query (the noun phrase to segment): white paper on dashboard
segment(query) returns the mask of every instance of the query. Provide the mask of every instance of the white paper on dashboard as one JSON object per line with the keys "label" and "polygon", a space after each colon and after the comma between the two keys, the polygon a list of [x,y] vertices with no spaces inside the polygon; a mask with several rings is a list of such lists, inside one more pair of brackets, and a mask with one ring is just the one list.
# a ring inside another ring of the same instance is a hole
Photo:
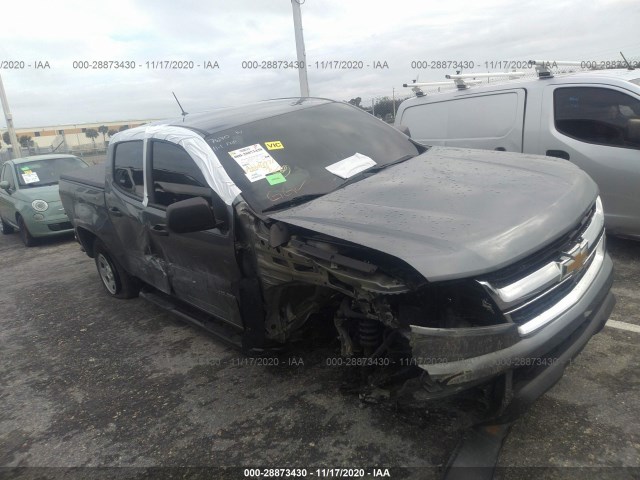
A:
{"label": "white paper on dashboard", "polygon": [[335,163],[325,167],[328,171],[344,179],[347,179],[356,174],[376,165],[375,161],[366,155],[355,153],[355,154]]}
{"label": "white paper on dashboard", "polygon": [[33,172],[29,171],[29,173],[22,173],[23,180],[25,184],[39,182],[40,180],[36,172]]}

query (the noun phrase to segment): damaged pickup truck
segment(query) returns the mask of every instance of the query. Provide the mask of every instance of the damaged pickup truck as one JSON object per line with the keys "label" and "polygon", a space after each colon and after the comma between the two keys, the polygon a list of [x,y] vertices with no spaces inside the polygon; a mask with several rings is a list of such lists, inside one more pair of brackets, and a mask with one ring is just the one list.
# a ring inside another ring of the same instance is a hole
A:
{"label": "damaged pickup truck", "polygon": [[512,153],[424,146],[356,107],[324,99],[299,98],[268,101],[236,108],[226,108],[126,130],[111,138],[106,164],[61,176],[60,196],[83,250],[93,259],[108,293],[121,299],[141,295],[251,352],[269,349],[308,334],[310,325],[326,325],[340,341],[342,355],[366,359],[368,379],[374,381],[378,364],[388,378],[400,378],[408,366],[421,374],[406,380],[402,387],[426,398],[440,398],[479,385],[491,385],[501,393],[502,416],[521,411],[560,379],[567,364],[605,323],[616,301],[611,293],[612,263],[605,249],[603,209],[595,183],[574,164],[558,159]]}

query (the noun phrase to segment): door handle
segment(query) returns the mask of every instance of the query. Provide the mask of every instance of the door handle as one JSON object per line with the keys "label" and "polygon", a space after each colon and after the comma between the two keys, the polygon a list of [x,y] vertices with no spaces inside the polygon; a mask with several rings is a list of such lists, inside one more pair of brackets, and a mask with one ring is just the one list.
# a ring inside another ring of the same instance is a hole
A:
{"label": "door handle", "polygon": [[113,216],[117,217],[121,217],[123,215],[121,211],[116,207],[111,207],[110,209],[109,207],[109,211]]}
{"label": "door handle", "polygon": [[504,147],[497,147],[493,150],[498,151],[506,151],[506,148]]}
{"label": "door handle", "polygon": [[166,225],[164,224],[156,224],[151,228],[151,232],[156,235],[161,236],[168,236],[169,232]]}
{"label": "door handle", "polygon": [[570,160],[570,155],[566,151],[560,150],[547,150],[546,152],[546,156],[554,157],[563,159],[568,160]]}

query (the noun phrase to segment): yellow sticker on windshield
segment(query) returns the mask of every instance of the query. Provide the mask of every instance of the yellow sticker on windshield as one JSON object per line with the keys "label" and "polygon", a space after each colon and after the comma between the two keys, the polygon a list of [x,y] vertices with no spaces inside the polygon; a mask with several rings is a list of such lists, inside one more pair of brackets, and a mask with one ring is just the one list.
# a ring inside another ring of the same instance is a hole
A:
{"label": "yellow sticker on windshield", "polygon": [[281,141],[273,141],[269,142],[265,142],[265,146],[266,146],[268,150],[284,149],[284,147]]}

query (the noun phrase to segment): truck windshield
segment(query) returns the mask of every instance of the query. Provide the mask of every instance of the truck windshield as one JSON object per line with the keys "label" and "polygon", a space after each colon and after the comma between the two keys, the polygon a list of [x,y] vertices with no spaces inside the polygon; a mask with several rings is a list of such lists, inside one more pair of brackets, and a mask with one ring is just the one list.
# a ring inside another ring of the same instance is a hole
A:
{"label": "truck windshield", "polygon": [[87,163],[76,157],[62,157],[60,158],[38,159],[31,161],[20,163],[15,166],[18,182],[21,188],[29,188],[50,185],[54,185],[59,184],[60,174],[87,167]]}
{"label": "truck windshield", "polygon": [[356,181],[370,170],[374,172],[391,163],[411,158],[426,149],[414,143],[394,128],[356,107],[340,103],[327,103],[257,121],[216,133],[207,139],[226,171],[242,192],[245,199],[255,211],[275,210],[331,192],[346,183]]}

